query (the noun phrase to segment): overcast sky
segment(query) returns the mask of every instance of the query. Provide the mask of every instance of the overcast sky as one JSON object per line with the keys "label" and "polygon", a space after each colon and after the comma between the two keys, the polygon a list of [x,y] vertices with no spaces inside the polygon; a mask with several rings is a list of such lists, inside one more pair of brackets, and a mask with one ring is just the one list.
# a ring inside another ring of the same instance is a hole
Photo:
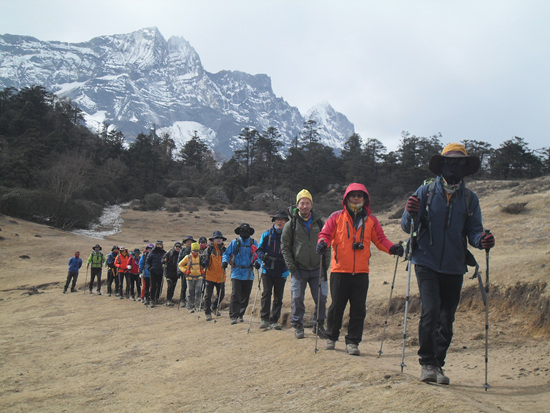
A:
{"label": "overcast sky", "polygon": [[303,113],[318,103],[327,102],[347,116],[363,139],[378,138],[390,149],[397,149],[402,130],[418,136],[443,135],[443,143],[471,139],[486,141],[495,147],[514,136],[521,136],[533,150],[550,145],[550,0],[406,0],[400,1],[384,0],[113,0],[0,0],[0,33],[30,35],[42,40],[81,42],[97,36],[132,32],[142,28],[156,26],[166,39],[175,36],[183,37],[196,49],[207,71],[238,70],[252,74],[265,73],[271,77],[274,92]]}

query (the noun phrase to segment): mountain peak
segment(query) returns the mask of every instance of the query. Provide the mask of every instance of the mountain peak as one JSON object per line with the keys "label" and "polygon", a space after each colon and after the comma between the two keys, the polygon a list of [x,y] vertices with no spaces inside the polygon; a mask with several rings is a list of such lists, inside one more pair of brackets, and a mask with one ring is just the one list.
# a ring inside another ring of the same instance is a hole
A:
{"label": "mountain peak", "polygon": [[[83,43],[64,43],[52,41],[43,41],[25,36],[7,35],[0,36],[0,88],[13,87],[18,89],[38,84],[61,97],[69,97],[81,110],[88,126],[98,133],[106,125],[123,133],[130,142],[139,134],[152,128],[170,133],[176,142],[186,142],[189,138],[189,131],[197,130],[213,150],[224,157],[231,157],[241,143],[238,136],[244,126],[263,132],[270,127],[276,127],[286,148],[291,145],[292,138],[301,132],[304,120],[298,109],[274,93],[270,76],[266,74],[249,74],[244,72],[224,70],[214,74],[204,70],[198,52],[183,37],[173,36],[166,40],[156,27],[148,27],[130,33],[100,36]],[[317,121],[322,142],[338,149],[353,131],[353,125],[326,102],[308,113]]]}

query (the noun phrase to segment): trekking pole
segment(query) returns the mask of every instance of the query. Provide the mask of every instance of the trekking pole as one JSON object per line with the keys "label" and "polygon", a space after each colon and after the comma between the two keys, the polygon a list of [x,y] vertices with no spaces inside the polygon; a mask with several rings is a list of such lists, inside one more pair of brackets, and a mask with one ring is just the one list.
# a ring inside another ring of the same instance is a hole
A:
{"label": "trekking pole", "polygon": [[400,365],[402,374],[405,366],[406,366],[404,362],[405,354],[405,349],[407,329],[407,322],[408,308],[410,296],[410,285],[412,265],[411,258],[412,260],[412,241],[414,233],[414,220],[411,216],[410,229],[410,235],[408,243],[408,267],[407,284],[405,305],[403,335],[402,352],[401,363]]}
{"label": "trekking pole", "polygon": [[84,294],[86,294],[86,292],[87,288],[86,288],[88,273],[88,265],[86,268],[85,281],[84,290]]}
{"label": "trekking pole", "polygon": [[214,323],[216,323],[217,322],[218,314],[220,306],[220,299],[222,294],[222,288],[224,288],[224,284],[225,280],[226,269],[223,270],[222,279],[222,283],[221,281],[218,291],[218,297],[216,309],[215,314]]}
{"label": "trekking pole", "polygon": [[252,309],[251,314],[249,325],[247,333],[250,333],[250,330],[252,322],[254,311],[256,305],[258,294],[258,293],[261,289],[261,278],[259,274],[258,270],[256,271],[256,275],[258,278],[258,288],[256,291],[255,297]]}
{"label": "trekking pole", "polygon": [[320,302],[321,298],[321,287],[323,270],[324,254],[322,254],[320,260],[320,265],[319,278],[317,296],[317,301],[316,322],[316,336],[314,353],[316,354],[319,350],[318,349],[319,325]]}
{"label": "trekking pole", "polygon": [[[489,282],[489,253],[490,249],[486,249],[486,278],[485,289],[481,289],[482,294],[482,298],[484,302],[485,306],[485,382],[483,386],[486,392],[490,386],[488,383],[488,362],[489,340],[489,308],[488,304]],[[485,228],[485,234],[490,234],[490,230]],[[479,276],[479,280],[481,283],[481,276]],[[482,287],[482,284],[479,285]]]}
{"label": "trekking pole", "polygon": [[380,349],[378,352],[378,357],[380,357],[383,353],[382,349],[384,344],[389,315],[392,296],[394,288],[396,276],[396,274],[398,266],[399,256],[397,256],[396,259],[395,268],[393,276],[388,304],[384,326],[382,339]]}
{"label": "trekking pole", "polygon": [[198,318],[200,321],[200,314],[202,305],[202,301],[203,301],[206,288],[205,285],[206,280],[201,280],[203,281],[202,284],[201,292],[199,304],[198,314]]}

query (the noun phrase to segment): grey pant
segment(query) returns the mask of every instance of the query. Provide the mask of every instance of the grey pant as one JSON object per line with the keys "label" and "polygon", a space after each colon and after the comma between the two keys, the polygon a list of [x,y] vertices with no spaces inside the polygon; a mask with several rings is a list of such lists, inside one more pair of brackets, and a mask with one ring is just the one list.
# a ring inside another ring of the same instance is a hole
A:
{"label": "grey pant", "polygon": [[198,309],[201,298],[202,289],[202,285],[203,279],[188,279],[187,282],[188,297],[187,298],[187,308],[191,309],[196,308]]}
{"label": "grey pant", "polygon": [[312,320],[315,324],[317,320],[317,310],[319,306],[319,321],[324,321],[326,318],[326,306],[328,291],[328,284],[327,280],[321,280],[320,299],[318,298],[319,284],[319,268],[312,270],[298,270],[291,275],[292,315],[290,321],[293,326],[303,326],[305,310],[305,294],[307,285],[309,284],[311,294],[316,305]]}

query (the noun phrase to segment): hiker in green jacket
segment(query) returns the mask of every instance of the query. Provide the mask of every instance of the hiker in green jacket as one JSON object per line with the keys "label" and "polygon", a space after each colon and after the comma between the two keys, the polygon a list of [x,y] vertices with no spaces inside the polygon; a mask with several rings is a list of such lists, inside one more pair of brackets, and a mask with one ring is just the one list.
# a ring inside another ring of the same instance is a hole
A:
{"label": "hiker in green jacket", "polygon": [[91,268],[91,276],[89,286],[89,293],[92,294],[94,280],[97,276],[97,294],[101,296],[101,282],[102,268],[106,260],[104,254],[101,252],[102,248],[98,243],[93,247],[93,251],[88,258],[87,263],[87,268]]}
{"label": "hiker in green jacket", "polygon": [[[291,293],[292,299],[291,306],[292,310],[291,323],[295,330],[295,338],[300,339],[304,338],[305,291],[308,284],[316,306],[312,319],[314,328],[313,333],[318,329],[319,338],[326,338],[324,327],[326,316],[326,304],[328,292],[328,284],[325,271],[323,277],[320,281],[320,259],[316,252],[317,238],[323,226],[323,222],[320,216],[313,209],[312,195],[305,188],[296,195],[296,207],[290,211],[290,220],[285,225],[282,232],[282,255],[291,274]],[[329,268],[324,255],[323,269]],[[317,313],[320,317],[317,324]]]}

